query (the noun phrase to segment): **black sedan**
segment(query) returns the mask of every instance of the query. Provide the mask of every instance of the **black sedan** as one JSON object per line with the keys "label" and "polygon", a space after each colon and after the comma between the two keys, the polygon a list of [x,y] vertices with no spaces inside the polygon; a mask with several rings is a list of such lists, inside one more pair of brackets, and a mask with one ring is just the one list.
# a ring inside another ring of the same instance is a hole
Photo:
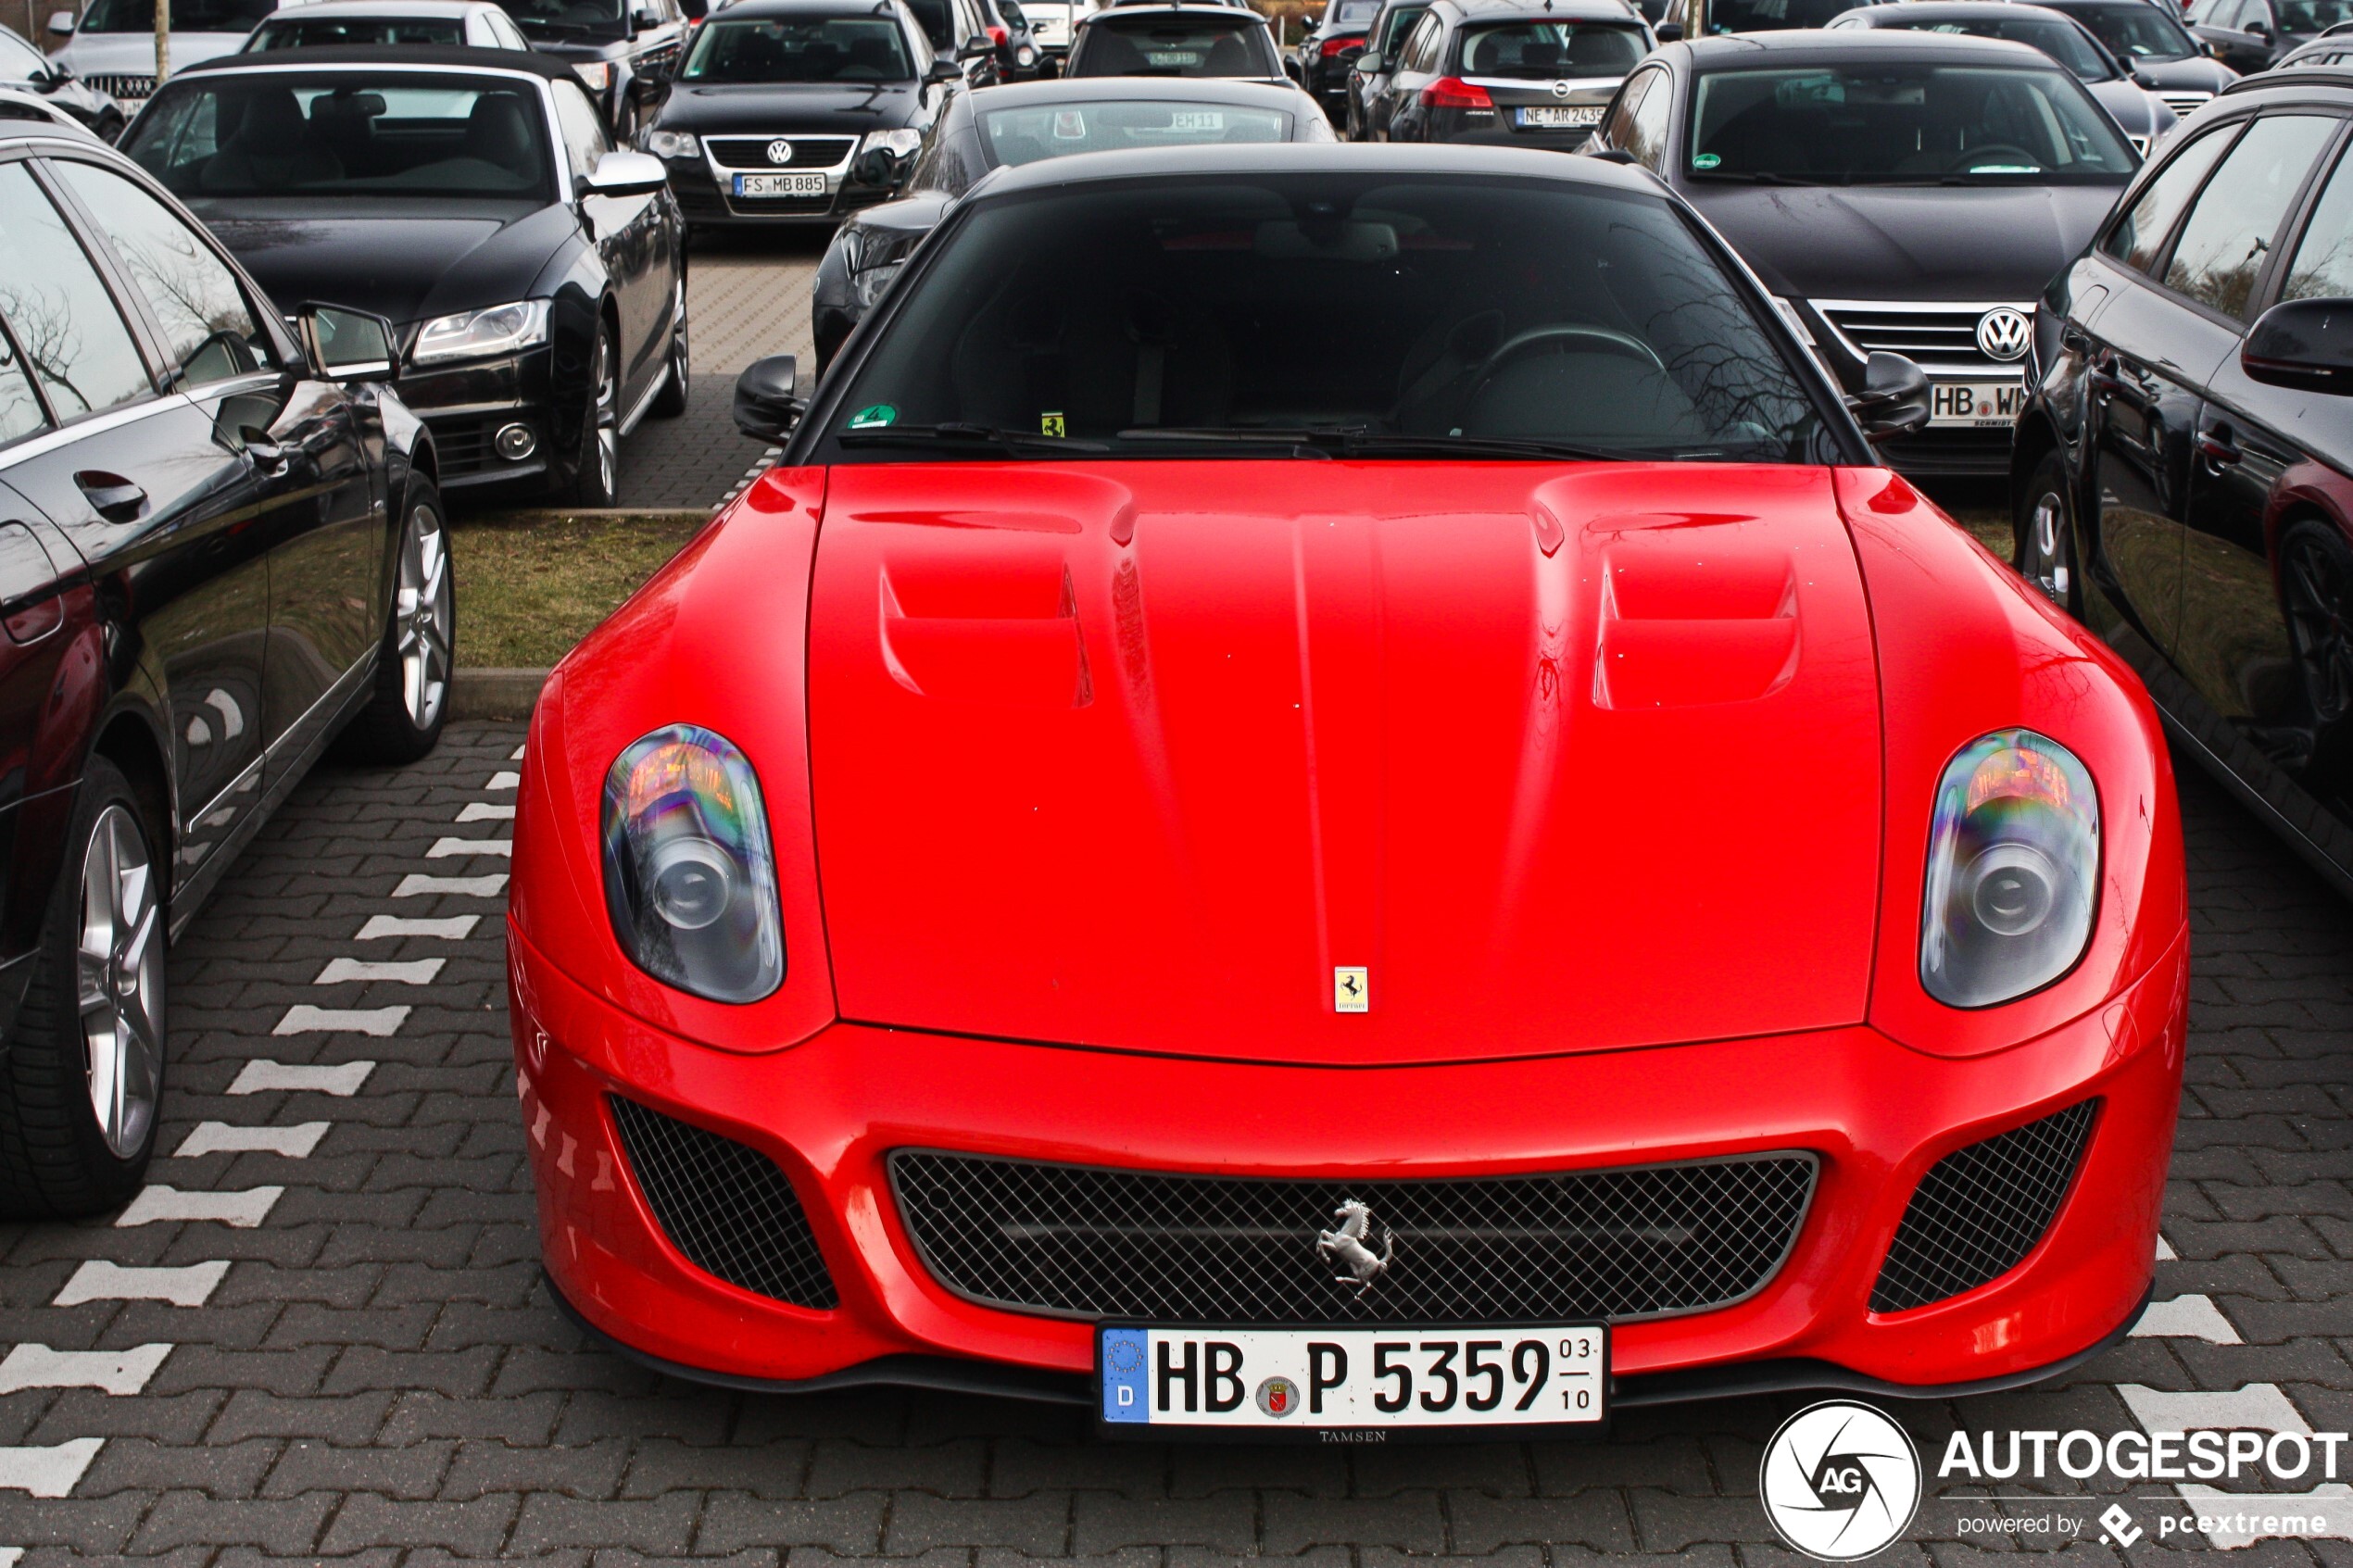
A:
{"label": "black sedan", "polygon": [[675,67],[685,41],[686,23],[676,0],[501,0],[504,7],[537,51],[570,65],[596,98],[616,137],[625,143],[633,138],[646,106],[655,98]]}
{"label": "black sedan", "polygon": [[1345,119],[1349,74],[1360,53],[1365,48],[1372,23],[1381,9],[1381,0],[1331,0],[1298,46],[1295,56],[1301,82],[1339,123]]}
{"label": "black sedan", "polygon": [[1126,79],[1114,81],[1057,82],[1011,85],[955,97],[911,173],[907,195],[856,215],[838,230],[821,262],[813,291],[812,329],[821,373],[912,252],[958,198],[992,170],[1080,153],[1207,144],[1331,142],[1335,134],[1317,105],[1295,85],[1239,81]]}
{"label": "black sedan", "polygon": [[694,226],[832,223],[847,213],[887,198],[945,106],[961,91],[964,77],[954,61],[936,56],[912,16],[898,0],[739,0],[701,25],[673,87],[640,139],[644,148],[662,159],[680,208]]}
{"label": "black sedan", "polygon": [[2187,753],[2206,764],[2341,889],[2353,896],[2353,163],[2339,151],[2353,102],[2353,72],[2316,68],[2252,78],[2226,91],[2136,182],[2095,239],[2051,283],[2036,317],[2034,390],[2019,426],[2012,472],[2018,570],[2056,603],[2084,620],[2139,671]]}
{"label": "black sedan", "polygon": [[1373,117],[1373,107],[1380,101],[1399,52],[1416,24],[1428,9],[1429,0],[1386,0],[1368,30],[1364,46],[1351,64],[1345,94],[1344,134],[1349,141],[1375,141],[1383,125]]}
{"label": "black sedan", "polygon": [[454,588],[430,439],[384,383],[395,375],[385,323],[366,315],[311,306],[290,325],[197,223],[131,162],[85,135],[2,120],[0,127],[0,1020],[7,1089],[0,1098],[0,1211],[14,1217],[104,1213],[137,1192],[154,1152],[170,1051],[164,957],[246,842],[333,738],[378,759],[414,760],[435,745],[447,710]]}
{"label": "black sedan", "polygon": [[1252,11],[1221,5],[1174,4],[1124,7],[1094,12],[1075,23],[1074,39],[1063,74],[1070,77],[1151,76],[1284,81],[1287,73],[1265,19]]}
{"label": "black sedan", "polygon": [[1588,151],[1643,163],[1680,192],[1743,254],[1849,392],[1860,390],[1869,355],[1885,350],[1917,360],[1935,383],[1930,428],[1881,448],[1897,468],[1915,473],[2003,473],[2020,398],[2029,313],[2045,281],[2082,248],[2139,163],[2133,149],[2072,74],[2025,44],[1888,29],[1770,33],[1667,44],[1627,80]]}
{"label": "black sedan", "polygon": [[445,488],[528,481],[586,506],[610,505],[618,489],[619,439],[645,415],[683,412],[688,383],[684,226],[656,159],[615,149],[594,104],[567,67],[534,54],[422,47],[297,50],[222,59],[175,75],[132,126],[124,149],[195,209],[284,308],[316,298],[352,304],[395,321],[404,367],[403,396],[434,430]]}
{"label": "black sedan", "polygon": [[2152,4],[2149,0],[2037,0],[2047,9],[2056,10],[2084,25],[2142,82],[2180,117],[2186,118],[2238,77],[2238,73],[2213,58],[2203,44],[2187,31],[2170,5]]}
{"label": "black sedan", "polygon": [[1648,25],[1617,0],[1437,0],[1406,37],[1394,61],[1384,56],[1359,63],[1386,76],[1380,97],[1367,103],[1366,116],[1380,141],[1462,142],[1560,150],[1573,150],[1587,141],[1627,73],[1654,46]]}
{"label": "black sedan", "polygon": [[66,66],[52,61],[15,33],[0,28],[0,86],[15,87],[35,94],[108,142],[119,136],[128,119],[113,96],[79,79]]}
{"label": "black sedan", "polygon": [[2192,31],[2222,63],[2240,72],[2258,72],[2271,68],[2286,55],[2322,35],[2327,28],[2353,19],[2353,0],[2198,0],[2188,16]]}

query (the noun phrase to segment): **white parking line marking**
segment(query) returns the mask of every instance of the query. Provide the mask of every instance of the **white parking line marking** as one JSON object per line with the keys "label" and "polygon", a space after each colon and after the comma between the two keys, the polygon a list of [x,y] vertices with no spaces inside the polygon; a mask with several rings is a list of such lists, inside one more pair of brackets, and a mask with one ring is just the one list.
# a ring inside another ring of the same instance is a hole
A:
{"label": "white parking line marking", "polygon": [[2132,1337],[2191,1337],[2216,1344],[2238,1345],[2245,1341],[2208,1297],[2202,1294],[2187,1294],[2167,1301],[2151,1303],[2131,1333]]}
{"label": "white parking line marking", "polygon": [[85,1436],[52,1446],[0,1447],[0,1488],[24,1491],[36,1498],[61,1499],[69,1496],[103,1446],[103,1439]]}
{"label": "white parking line marking", "polygon": [[312,984],[322,985],[349,982],[394,982],[409,985],[426,985],[431,983],[447,961],[444,958],[434,957],[412,960],[379,961],[339,958],[330,960]]}
{"label": "white parking line marking", "polygon": [[286,1064],[265,1059],[252,1059],[246,1062],[226,1092],[233,1096],[278,1091],[316,1092],[346,1098],[359,1091],[377,1063],[367,1059],[329,1066]]}
{"label": "white parking line marking", "polygon": [[25,1549],[19,1547],[0,1547],[0,1568],[15,1568]]}
{"label": "white parking line marking", "polygon": [[2231,1494],[2196,1483],[2180,1483],[2178,1489],[2185,1504],[2213,1525],[2205,1532],[2213,1548],[2233,1550],[2270,1537],[2353,1540],[2353,1486],[2340,1482],[2324,1484],[2304,1493]]}
{"label": "white parking line marking", "polygon": [[2178,1254],[2161,1233],[2157,1237],[2155,1257],[2158,1261],[2178,1261]]}
{"label": "white parking line marking", "polygon": [[397,897],[440,894],[489,897],[499,896],[506,884],[509,874],[501,872],[473,877],[457,877],[413,873],[405,875],[392,896]]}
{"label": "white parking line marking", "polygon": [[484,787],[490,790],[515,789],[520,785],[519,772],[502,770],[493,775]]}
{"label": "white parking line marking", "polygon": [[2312,1429],[2277,1385],[2254,1382],[2235,1390],[2213,1392],[2166,1392],[2133,1384],[2120,1385],[2119,1391],[2143,1429],[2153,1432],[2177,1432],[2201,1428],[2291,1432],[2310,1436]]}
{"label": "white parking line marking", "polygon": [[481,917],[473,914],[437,918],[411,918],[380,914],[371,916],[358,935],[357,941],[412,935],[447,940],[459,940],[467,937]]}
{"label": "white parking line marking", "polygon": [[218,1153],[266,1153],[295,1159],[308,1159],[331,1126],[324,1121],[310,1122],[286,1127],[243,1127],[208,1120],[197,1125],[173,1154],[174,1158],[193,1158]]}
{"label": "white parking line marking", "polygon": [[526,746],[519,745],[510,755],[510,760],[519,761],[523,759]]}
{"label": "white parking line marking", "polygon": [[281,1036],[314,1032],[353,1033],[385,1038],[395,1034],[412,1009],[407,1003],[373,1009],[324,1009],[307,1004],[295,1004],[272,1030],[273,1035]]}
{"label": "white parking line marking", "polygon": [[156,1223],[218,1222],[233,1228],[247,1229],[258,1227],[285,1189],[281,1185],[264,1185],[242,1191],[222,1192],[183,1191],[163,1185],[152,1185],[143,1189],[113,1223],[119,1229]]}
{"label": "white parking line marking", "polygon": [[82,1261],[52,1304],[66,1307],[104,1300],[155,1299],[183,1307],[203,1307],[229,1271],[230,1262],[222,1259],[177,1267],[129,1267],[98,1259]]}
{"label": "white parking line marking", "polygon": [[0,1362],[0,1395],[39,1388],[94,1387],[114,1395],[136,1395],[142,1391],[174,1347],[169,1344],[151,1343],[125,1350],[58,1351],[38,1344],[19,1343]]}
{"label": "white parking line marking", "polygon": [[510,858],[512,847],[511,840],[503,838],[472,839],[447,836],[438,839],[428,850],[426,858],[445,858],[491,855]]}
{"label": "white parking line marking", "polygon": [[467,803],[455,820],[459,823],[480,821],[511,821],[515,815],[515,807],[512,803],[499,804],[475,801]]}

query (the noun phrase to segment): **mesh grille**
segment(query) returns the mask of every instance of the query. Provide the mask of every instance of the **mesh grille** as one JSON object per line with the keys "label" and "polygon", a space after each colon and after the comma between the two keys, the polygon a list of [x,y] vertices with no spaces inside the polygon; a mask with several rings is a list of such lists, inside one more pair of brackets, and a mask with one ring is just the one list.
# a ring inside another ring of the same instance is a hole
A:
{"label": "mesh grille", "polygon": [[1957,1150],[1931,1166],[1911,1198],[1873,1291],[1870,1305],[1875,1313],[1904,1311],[1960,1294],[1999,1277],[2021,1261],[2045,1234],[2073,1178],[2098,1101],[2088,1100],[2038,1121]]}
{"label": "mesh grille", "polygon": [[[1772,1276],[1794,1240],[1813,1189],[1817,1160],[1803,1151],[1673,1166],[1514,1178],[1398,1182],[1234,1179],[1081,1168],[926,1151],[898,1150],[889,1166],[900,1209],[929,1270],[951,1291],[985,1304],[1057,1315],[1214,1323],[1529,1322],[1636,1318],[1718,1307],[1755,1292]],[[1368,1246],[1393,1258],[1389,1269],[1361,1292],[1317,1251],[1318,1234],[1351,1198],[1370,1206]]]}
{"label": "mesh grille", "polygon": [[697,1267],[737,1287],[797,1306],[830,1310],[839,1305],[837,1293],[803,1210],[782,1172],[765,1155],[734,1140],[666,1116],[616,1096],[608,1098],[627,1160],[656,1219],[674,1245]]}

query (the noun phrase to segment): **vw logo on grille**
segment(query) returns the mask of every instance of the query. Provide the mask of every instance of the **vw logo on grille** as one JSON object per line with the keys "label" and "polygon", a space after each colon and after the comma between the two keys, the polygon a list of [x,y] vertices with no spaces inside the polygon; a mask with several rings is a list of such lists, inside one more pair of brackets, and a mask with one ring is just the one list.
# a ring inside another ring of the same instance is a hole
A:
{"label": "vw logo on grille", "polygon": [[[787,140],[779,138],[769,143],[765,150],[765,155],[770,164],[784,165],[791,162],[794,155],[794,144]],[[1983,334],[1983,329],[1981,325],[1981,339]]]}
{"label": "vw logo on grille", "polygon": [[2008,307],[1997,307],[1983,314],[1977,324],[1975,335],[1978,346],[1990,358],[2005,362],[2017,360],[2026,353],[2031,336],[2031,322],[2021,311]]}
{"label": "vw logo on grille", "polygon": [[1554,81],[1551,85],[1551,91],[1554,96],[1564,99],[1567,97],[1572,90],[1570,82],[1567,81]]}

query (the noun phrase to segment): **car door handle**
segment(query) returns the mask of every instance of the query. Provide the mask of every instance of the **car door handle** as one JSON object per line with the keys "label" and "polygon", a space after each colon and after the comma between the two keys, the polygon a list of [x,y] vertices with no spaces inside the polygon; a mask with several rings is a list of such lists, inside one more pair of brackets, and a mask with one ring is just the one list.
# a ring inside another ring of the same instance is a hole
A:
{"label": "car door handle", "polygon": [[2091,341],[2087,333],[2080,327],[2070,322],[2062,325],[2060,335],[2060,345],[2063,351],[2079,355],[2087,354],[2091,348]]}
{"label": "car door handle", "polygon": [[101,518],[112,522],[127,522],[135,521],[147,505],[147,496],[143,488],[122,476],[100,470],[83,470],[73,475],[74,482]]}
{"label": "car door handle", "polygon": [[2227,425],[2211,427],[2197,433],[2196,445],[2198,455],[2214,470],[2219,471],[2242,460],[2244,453],[2232,438]]}

